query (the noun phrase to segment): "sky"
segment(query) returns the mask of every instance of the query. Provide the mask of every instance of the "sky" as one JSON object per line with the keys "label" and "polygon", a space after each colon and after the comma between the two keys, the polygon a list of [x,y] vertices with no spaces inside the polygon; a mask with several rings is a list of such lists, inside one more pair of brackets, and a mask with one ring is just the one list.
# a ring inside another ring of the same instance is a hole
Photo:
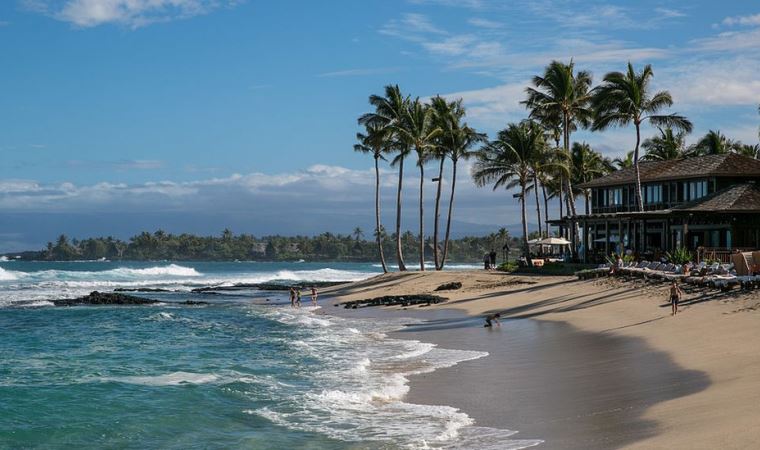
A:
{"label": "sky", "polygon": [[[396,82],[407,94],[424,99],[437,94],[464,100],[469,125],[490,134],[528,115],[520,103],[530,79],[553,59],[574,60],[577,68],[591,71],[596,85],[609,70],[624,70],[626,63],[654,66],[654,89],[668,89],[676,101],[671,111],[687,115],[695,124],[690,143],[712,128],[752,145],[758,141],[760,82],[760,4],[748,1],[703,1],[645,0],[634,2],[555,0],[337,0],[328,2],[233,0],[2,0],[0,12],[0,252],[38,248],[61,233],[80,238],[95,235],[131,236],[143,230],[216,234],[227,227],[240,234],[309,234],[374,229],[372,158],[353,152],[358,116],[368,111],[367,97]],[[470,182],[466,164],[459,174],[454,232],[479,234],[519,222],[519,205],[508,192],[477,188]],[[635,137],[632,127],[597,133],[582,130],[572,136],[609,156],[620,156],[633,148]],[[416,229],[417,173],[410,163],[405,188],[405,229]],[[383,221],[391,229],[394,206],[394,168],[383,167]],[[426,181],[427,208],[430,212],[435,185]],[[428,229],[433,215],[426,213]]]}

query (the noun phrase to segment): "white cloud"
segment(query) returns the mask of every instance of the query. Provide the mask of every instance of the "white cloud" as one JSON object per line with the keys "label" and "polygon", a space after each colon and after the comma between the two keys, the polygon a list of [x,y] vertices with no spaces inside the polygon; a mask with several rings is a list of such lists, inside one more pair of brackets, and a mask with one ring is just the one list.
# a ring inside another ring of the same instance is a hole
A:
{"label": "white cloud", "polygon": [[29,10],[46,14],[59,20],[68,22],[78,27],[87,28],[111,23],[123,25],[133,28],[137,28],[157,22],[163,22],[175,19],[182,19],[207,13],[223,5],[232,6],[239,4],[242,0],[65,0],[61,1],[53,0],[23,0],[23,5]]}
{"label": "white cloud", "polygon": [[728,52],[737,53],[749,50],[755,50],[760,49],[760,29],[753,29],[749,31],[729,31],[705,38],[696,39],[691,42],[694,50],[702,52],[708,51],[711,52]]}
{"label": "white cloud", "polygon": [[511,121],[516,121],[527,116],[527,110],[519,102],[525,99],[525,88],[528,84],[527,79],[525,82],[505,84],[488,88],[450,93],[443,96],[452,99],[462,98],[467,109],[467,118],[489,127],[501,128]]}
{"label": "white cloud", "polygon": [[684,105],[688,107],[746,105],[756,106],[760,100],[760,80],[757,76],[760,71],[760,60],[743,57],[732,58],[712,59],[701,61],[694,60],[663,72],[663,77],[657,81],[659,86],[665,87],[672,93],[677,106]]}
{"label": "white cloud", "polygon": [[472,18],[468,20],[469,24],[476,27],[490,29],[496,29],[503,28],[505,24],[498,22],[481,18]]}
{"label": "white cloud", "polygon": [[726,26],[733,26],[737,25],[744,26],[760,26],[760,14],[753,14],[755,15],[741,16],[726,17],[721,23]]}

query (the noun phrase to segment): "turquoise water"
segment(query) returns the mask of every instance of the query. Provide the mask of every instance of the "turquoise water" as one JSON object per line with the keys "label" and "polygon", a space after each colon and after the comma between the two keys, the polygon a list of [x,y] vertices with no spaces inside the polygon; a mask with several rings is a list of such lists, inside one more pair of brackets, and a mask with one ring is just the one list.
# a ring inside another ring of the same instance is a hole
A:
{"label": "turquoise water", "polygon": [[[352,320],[320,314],[319,307],[290,308],[281,294],[251,290],[205,294],[190,293],[192,287],[257,282],[356,280],[376,274],[379,268],[368,264],[258,263],[120,263],[105,262],[26,263],[0,262],[0,448],[191,448],[310,449],[481,448],[482,436],[493,436],[494,448],[522,448],[530,443],[506,440],[511,431],[477,428],[466,414],[447,406],[415,405],[403,402],[409,376],[485,356],[478,352],[442,349],[423,342],[392,338],[388,333],[401,327],[402,321]],[[118,287],[160,287],[174,292],[139,294],[163,301],[156,306],[52,308],[49,299],[81,295],[94,290],[108,291]],[[200,299],[211,303],[206,306],[182,306],[175,302]]]}

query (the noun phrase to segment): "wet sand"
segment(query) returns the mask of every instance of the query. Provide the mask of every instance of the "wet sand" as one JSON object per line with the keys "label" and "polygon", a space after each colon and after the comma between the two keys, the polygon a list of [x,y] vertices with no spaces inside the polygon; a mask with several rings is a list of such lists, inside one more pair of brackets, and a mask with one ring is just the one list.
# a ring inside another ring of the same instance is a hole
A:
{"label": "wet sand", "polygon": [[[434,343],[446,348],[488,351],[490,356],[412,378],[407,402],[451,405],[466,411],[479,425],[518,430],[516,438],[545,440],[541,448],[561,449],[654,448],[676,449],[755,448],[760,439],[760,386],[760,346],[760,295],[687,292],[680,313],[673,318],[665,300],[667,286],[609,280],[580,282],[568,277],[519,277],[481,271],[391,274],[333,290],[334,300],[345,301],[382,295],[441,294],[449,297],[448,303],[403,311],[398,308],[329,309],[342,315],[423,317],[427,323],[402,330],[397,335]],[[500,328],[483,329],[483,313],[501,311],[506,318]],[[452,292],[435,292],[437,285],[460,280],[464,287]]]}

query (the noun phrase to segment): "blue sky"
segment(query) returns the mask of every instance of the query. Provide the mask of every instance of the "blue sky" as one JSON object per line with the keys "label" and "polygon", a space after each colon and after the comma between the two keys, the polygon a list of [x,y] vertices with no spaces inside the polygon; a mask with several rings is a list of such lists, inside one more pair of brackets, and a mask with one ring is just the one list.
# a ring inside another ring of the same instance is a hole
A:
{"label": "blue sky", "polygon": [[[464,98],[470,124],[489,133],[526,116],[521,101],[526,83],[552,59],[575,60],[578,67],[592,71],[596,82],[609,70],[622,70],[626,62],[654,65],[656,88],[670,90],[677,102],[672,110],[688,115],[696,125],[691,142],[709,129],[719,129],[730,137],[756,144],[760,82],[760,7],[751,2],[673,1],[620,2],[555,0],[532,1],[450,0],[279,2],[244,0],[7,0],[0,3],[0,194],[0,250],[39,246],[60,231],[73,235],[112,234],[125,237],[144,229],[216,233],[228,225],[236,232],[273,233],[348,231],[357,225],[372,229],[371,160],[352,152],[357,116],[367,110],[366,97],[389,83],[399,83],[405,92],[422,97],[438,94]],[[456,217],[463,230],[481,230],[519,222],[516,205],[508,194],[475,189],[464,176]],[[623,154],[634,145],[631,128],[598,133],[580,132],[575,137],[612,156]],[[389,168],[383,191],[386,212],[392,212],[393,179]],[[415,179],[409,176],[408,205],[413,203]],[[416,219],[410,208],[406,226],[412,229]]]}

